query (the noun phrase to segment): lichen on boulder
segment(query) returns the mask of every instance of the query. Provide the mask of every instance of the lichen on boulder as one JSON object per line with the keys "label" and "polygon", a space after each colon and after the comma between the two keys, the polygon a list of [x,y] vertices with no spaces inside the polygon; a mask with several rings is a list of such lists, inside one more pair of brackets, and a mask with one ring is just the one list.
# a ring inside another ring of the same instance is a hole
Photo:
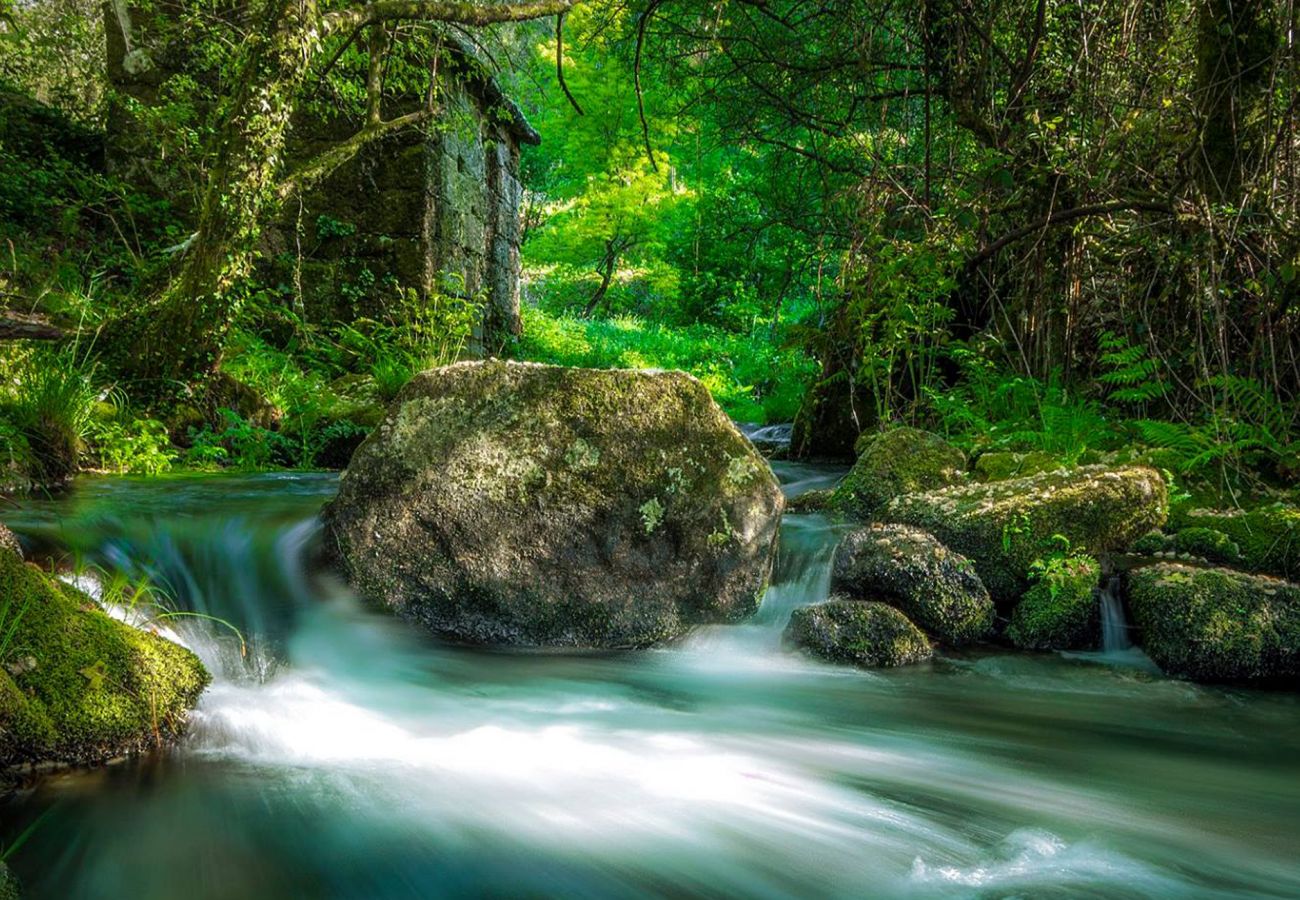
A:
{"label": "lichen on boulder", "polygon": [[541,646],[636,647],[674,638],[696,623],[736,621],[755,611],[771,565],[784,498],[770,469],[697,381],[684,373],[585,369],[491,361],[461,363],[416,375],[354,456],[324,517],[334,552],[361,595],[448,637],[469,642]]}
{"label": "lichen on boulder", "polygon": [[1035,583],[1015,607],[1006,634],[1013,644],[1023,649],[1046,650],[1078,650],[1096,648],[1100,637],[1100,615],[1096,591],[1100,576],[1100,568],[1096,560],[1087,556],[1073,556],[1059,561]]}
{"label": "lichen on boulder", "polygon": [[151,633],[132,628],[106,615],[90,597],[25,563],[12,553],[0,551],[0,626],[4,656],[0,661],[0,769],[31,763],[93,764],[154,746],[179,734],[209,677],[199,660],[188,650]]}
{"label": "lichen on boulder", "polygon": [[883,520],[912,525],[932,533],[942,544],[970,559],[995,602],[1009,608],[1030,588],[1029,571],[1032,564],[1060,547],[1057,535],[1065,536],[1074,551],[1098,554],[1124,549],[1148,531],[1163,524],[1167,515],[1167,488],[1159,472],[1145,467],[1112,468],[1098,466],[1051,472],[1002,482],[966,485],[898,497],[880,512]]}
{"label": "lichen on boulder", "polygon": [[932,658],[933,650],[925,635],[900,611],[882,602],[857,600],[834,594],[826,603],[795,610],[784,634],[788,642],[828,661],[851,664],[866,668],[909,665]]}
{"label": "lichen on boulder", "polygon": [[960,645],[979,640],[991,633],[995,615],[993,602],[970,561],[950,550],[925,531],[902,525],[874,525],[848,533],[836,549],[832,572],[832,589],[862,599],[886,599],[907,614],[911,619],[946,645]]}
{"label": "lichen on boulder", "polygon": [[864,520],[872,518],[889,501],[902,494],[939,488],[960,483],[965,478],[966,460],[965,454],[939,436],[909,427],[899,427],[880,433],[862,435],[857,444],[858,458],[850,471],[836,488],[830,506],[843,513]]}
{"label": "lichen on boulder", "polygon": [[1127,577],[1127,599],[1145,651],[1165,672],[1197,681],[1264,684],[1293,687],[1300,685],[1300,586],[1272,578],[1224,569],[1199,568],[1175,563],[1163,563],[1131,571]]}
{"label": "lichen on boulder", "polygon": [[21,558],[22,556],[22,548],[16,535],[6,527],[0,524],[0,552],[9,552]]}

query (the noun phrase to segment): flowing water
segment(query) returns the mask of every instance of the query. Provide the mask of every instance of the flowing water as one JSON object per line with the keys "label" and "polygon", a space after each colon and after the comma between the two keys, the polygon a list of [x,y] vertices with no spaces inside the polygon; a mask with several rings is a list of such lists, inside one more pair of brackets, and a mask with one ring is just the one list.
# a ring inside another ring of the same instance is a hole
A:
{"label": "flowing water", "polygon": [[[335,489],[331,476],[290,476],[83,481],[68,498],[1,512],[32,546],[76,552],[86,560],[146,573],[172,587],[183,607],[230,619],[249,637],[248,653],[211,622],[183,621],[176,628],[216,674],[182,746],[100,771],[56,777],[0,806],[0,841],[9,841],[40,818],[32,837],[10,861],[35,898],[250,898],[420,898],[436,896],[1075,897],[1300,896],[1300,704],[1295,696],[1192,686],[1104,656],[971,653],[904,670],[865,672],[819,665],[781,648],[780,631],[792,608],[825,597],[835,529],[815,516],[787,516],[774,585],[751,624],[703,629],[677,646],[633,654],[493,653],[450,647],[363,605],[310,563],[315,510]],[[793,491],[822,486],[834,474],[785,463],[778,469]]]}

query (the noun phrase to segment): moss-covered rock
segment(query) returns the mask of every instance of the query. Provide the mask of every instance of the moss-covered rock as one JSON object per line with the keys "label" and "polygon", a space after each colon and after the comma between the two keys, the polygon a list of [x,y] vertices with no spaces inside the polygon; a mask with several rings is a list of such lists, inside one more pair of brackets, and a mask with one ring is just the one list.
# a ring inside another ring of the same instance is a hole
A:
{"label": "moss-covered rock", "polygon": [[874,525],[849,533],[836,549],[832,572],[832,589],[856,598],[886,599],[945,644],[960,645],[985,638],[993,628],[995,610],[989,594],[969,560],[949,550],[927,532],[901,525]]}
{"label": "moss-covered rock", "polygon": [[888,667],[908,665],[929,659],[934,651],[925,635],[900,611],[884,603],[851,599],[837,595],[822,604],[795,610],[785,633],[788,642],[826,660],[866,667]]}
{"label": "moss-covered rock", "polygon": [[91,598],[41,572],[11,553],[0,551],[0,642],[4,642],[4,659],[0,661],[0,769],[27,763],[93,764],[151,746],[178,734],[209,677],[192,652],[155,635],[126,626],[103,613]]}
{"label": "moss-covered rock", "polygon": [[0,861],[0,900],[19,900],[20,896],[18,880],[12,874],[4,863]]}
{"label": "moss-covered rock", "polygon": [[1134,541],[1127,550],[1132,553],[1143,556],[1152,556],[1174,551],[1174,544],[1173,537],[1158,529],[1153,529]]}
{"label": "moss-covered rock", "polygon": [[1052,471],[1063,467],[1061,460],[1051,454],[1041,451],[1032,451],[1023,453],[1007,451],[990,451],[982,454],[975,460],[973,471],[976,479],[982,482],[1002,481],[1007,479],[1026,477],[1044,472]]}
{"label": "moss-covered rock", "polygon": [[1100,642],[1100,615],[1096,592],[1101,570],[1096,560],[1086,556],[1076,556],[1061,560],[1039,579],[1015,607],[1007,633],[1008,639],[1019,648],[1041,650],[1070,650],[1095,648]]}
{"label": "moss-covered rock", "polygon": [[1167,673],[1205,682],[1253,683],[1294,687],[1300,684],[1300,586],[1271,578],[1223,569],[1198,568],[1174,563],[1163,563],[1131,571],[1127,577],[1127,599],[1145,651]]}
{"label": "moss-covered rock", "polygon": [[1148,531],[1163,524],[1167,514],[1167,490],[1161,474],[1150,468],[1081,467],[1077,470],[1048,472],[1026,478],[983,484],[964,485],[926,493],[908,494],[895,499],[881,513],[881,519],[915,526],[931,533],[949,548],[969,558],[996,603],[1011,606],[1028,590],[1030,565],[1059,547],[1058,534],[1068,539],[1073,549],[1095,555],[1125,548]]}
{"label": "moss-covered rock", "polygon": [[813,489],[786,500],[786,511],[796,513],[810,513],[823,512],[830,509],[833,491],[829,489]]}
{"label": "moss-covered rock", "polygon": [[1181,529],[1173,536],[1173,547],[1176,552],[1188,554],[1217,564],[1234,565],[1242,561],[1240,546],[1224,533],[1215,529],[1194,526]]}
{"label": "moss-covered rock", "polygon": [[734,621],[754,612],[769,572],[784,498],[770,469],[695,379],[683,373],[584,369],[493,361],[462,363],[422,373],[403,389],[384,421],[357,450],[325,517],[337,555],[360,594],[447,636],[479,643],[605,647],[642,646],[679,635],[693,623]]}
{"label": "moss-covered rock", "polygon": [[1171,522],[1180,532],[1188,528],[1209,529],[1222,533],[1237,546],[1240,556],[1240,567],[1249,571],[1274,575],[1292,580],[1300,580],[1300,507],[1281,501],[1242,509],[1219,509],[1185,506],[1174,511]]}
{"label": "moss-covered rock", "polygon": [[830,504],[837,510],[863,520],[873,518],[886,503],[902,494],[939,488],[960,483],[965,478],[966,460],[964,453],[937,435],[907,427],[900,427],[881,433],[863,435],[858,442],[859,455],[852,469],[836,488]]}

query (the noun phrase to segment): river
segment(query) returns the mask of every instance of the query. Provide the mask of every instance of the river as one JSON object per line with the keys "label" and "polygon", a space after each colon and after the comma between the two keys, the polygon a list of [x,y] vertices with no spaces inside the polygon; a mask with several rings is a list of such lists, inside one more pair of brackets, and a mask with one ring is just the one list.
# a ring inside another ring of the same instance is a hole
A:
{"label": "river", "polygon": [[[866,672],[821,665],[782,648],[779,635],[791,608],[825,598],[836,529],[819,516],[787,515],[773,587],[751,624],[702,629],[679,645],[643,652],[587,654],[498,652],[452,647],[364,605],[310,563],[316,510],[336,489],[333,475],[277,475],[83,480],[65,497],[0,509],[0,517],[38,548],[149,576],[169,586],[181,607],[228,619],[247,637],[246,654],[233,634],[209,621],[177,620],[177,636],[202,656],[216,677],[177,748],[89,773],[60,775],[0,805],[0,840],[10,841],[40,819],[11,863],[32,898],[242,898],[421,898],[437,896],[1062,897],[1300,897],[1300,703],[1295,695],[1202,687],[1160,677],[1139,654],[1026,654],[984,649],[901,670]],[[829,483],[831,472],[782,463],[778,471],[791,492]]]}

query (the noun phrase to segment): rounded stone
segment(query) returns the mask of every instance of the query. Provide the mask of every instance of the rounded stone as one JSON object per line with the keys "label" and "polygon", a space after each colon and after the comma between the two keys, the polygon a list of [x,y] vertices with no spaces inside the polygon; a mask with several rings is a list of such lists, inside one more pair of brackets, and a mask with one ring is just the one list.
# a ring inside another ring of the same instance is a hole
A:
{"label": "rounded stone", "polygon": [[828,661],[853,664],[865,668],[909,665],[932,658],[933,650],[925,635],[902,612],[882,602],[854,600],[837,595],[825,603],[795,610],[785,633],[788,642]]}
{"label": "rounded stone", "polygon": [[333,551],[359,593],[447,637],[469,642],[537,646],[636,647],[674,638],[696,623],[736,621],[754,612],[770,570],[784,498],[770,469],[696,379],[679,372],[580,369],[511,362],[463,362],[420,374],[401,392],[385,419],[357,450],[325,515]]}

